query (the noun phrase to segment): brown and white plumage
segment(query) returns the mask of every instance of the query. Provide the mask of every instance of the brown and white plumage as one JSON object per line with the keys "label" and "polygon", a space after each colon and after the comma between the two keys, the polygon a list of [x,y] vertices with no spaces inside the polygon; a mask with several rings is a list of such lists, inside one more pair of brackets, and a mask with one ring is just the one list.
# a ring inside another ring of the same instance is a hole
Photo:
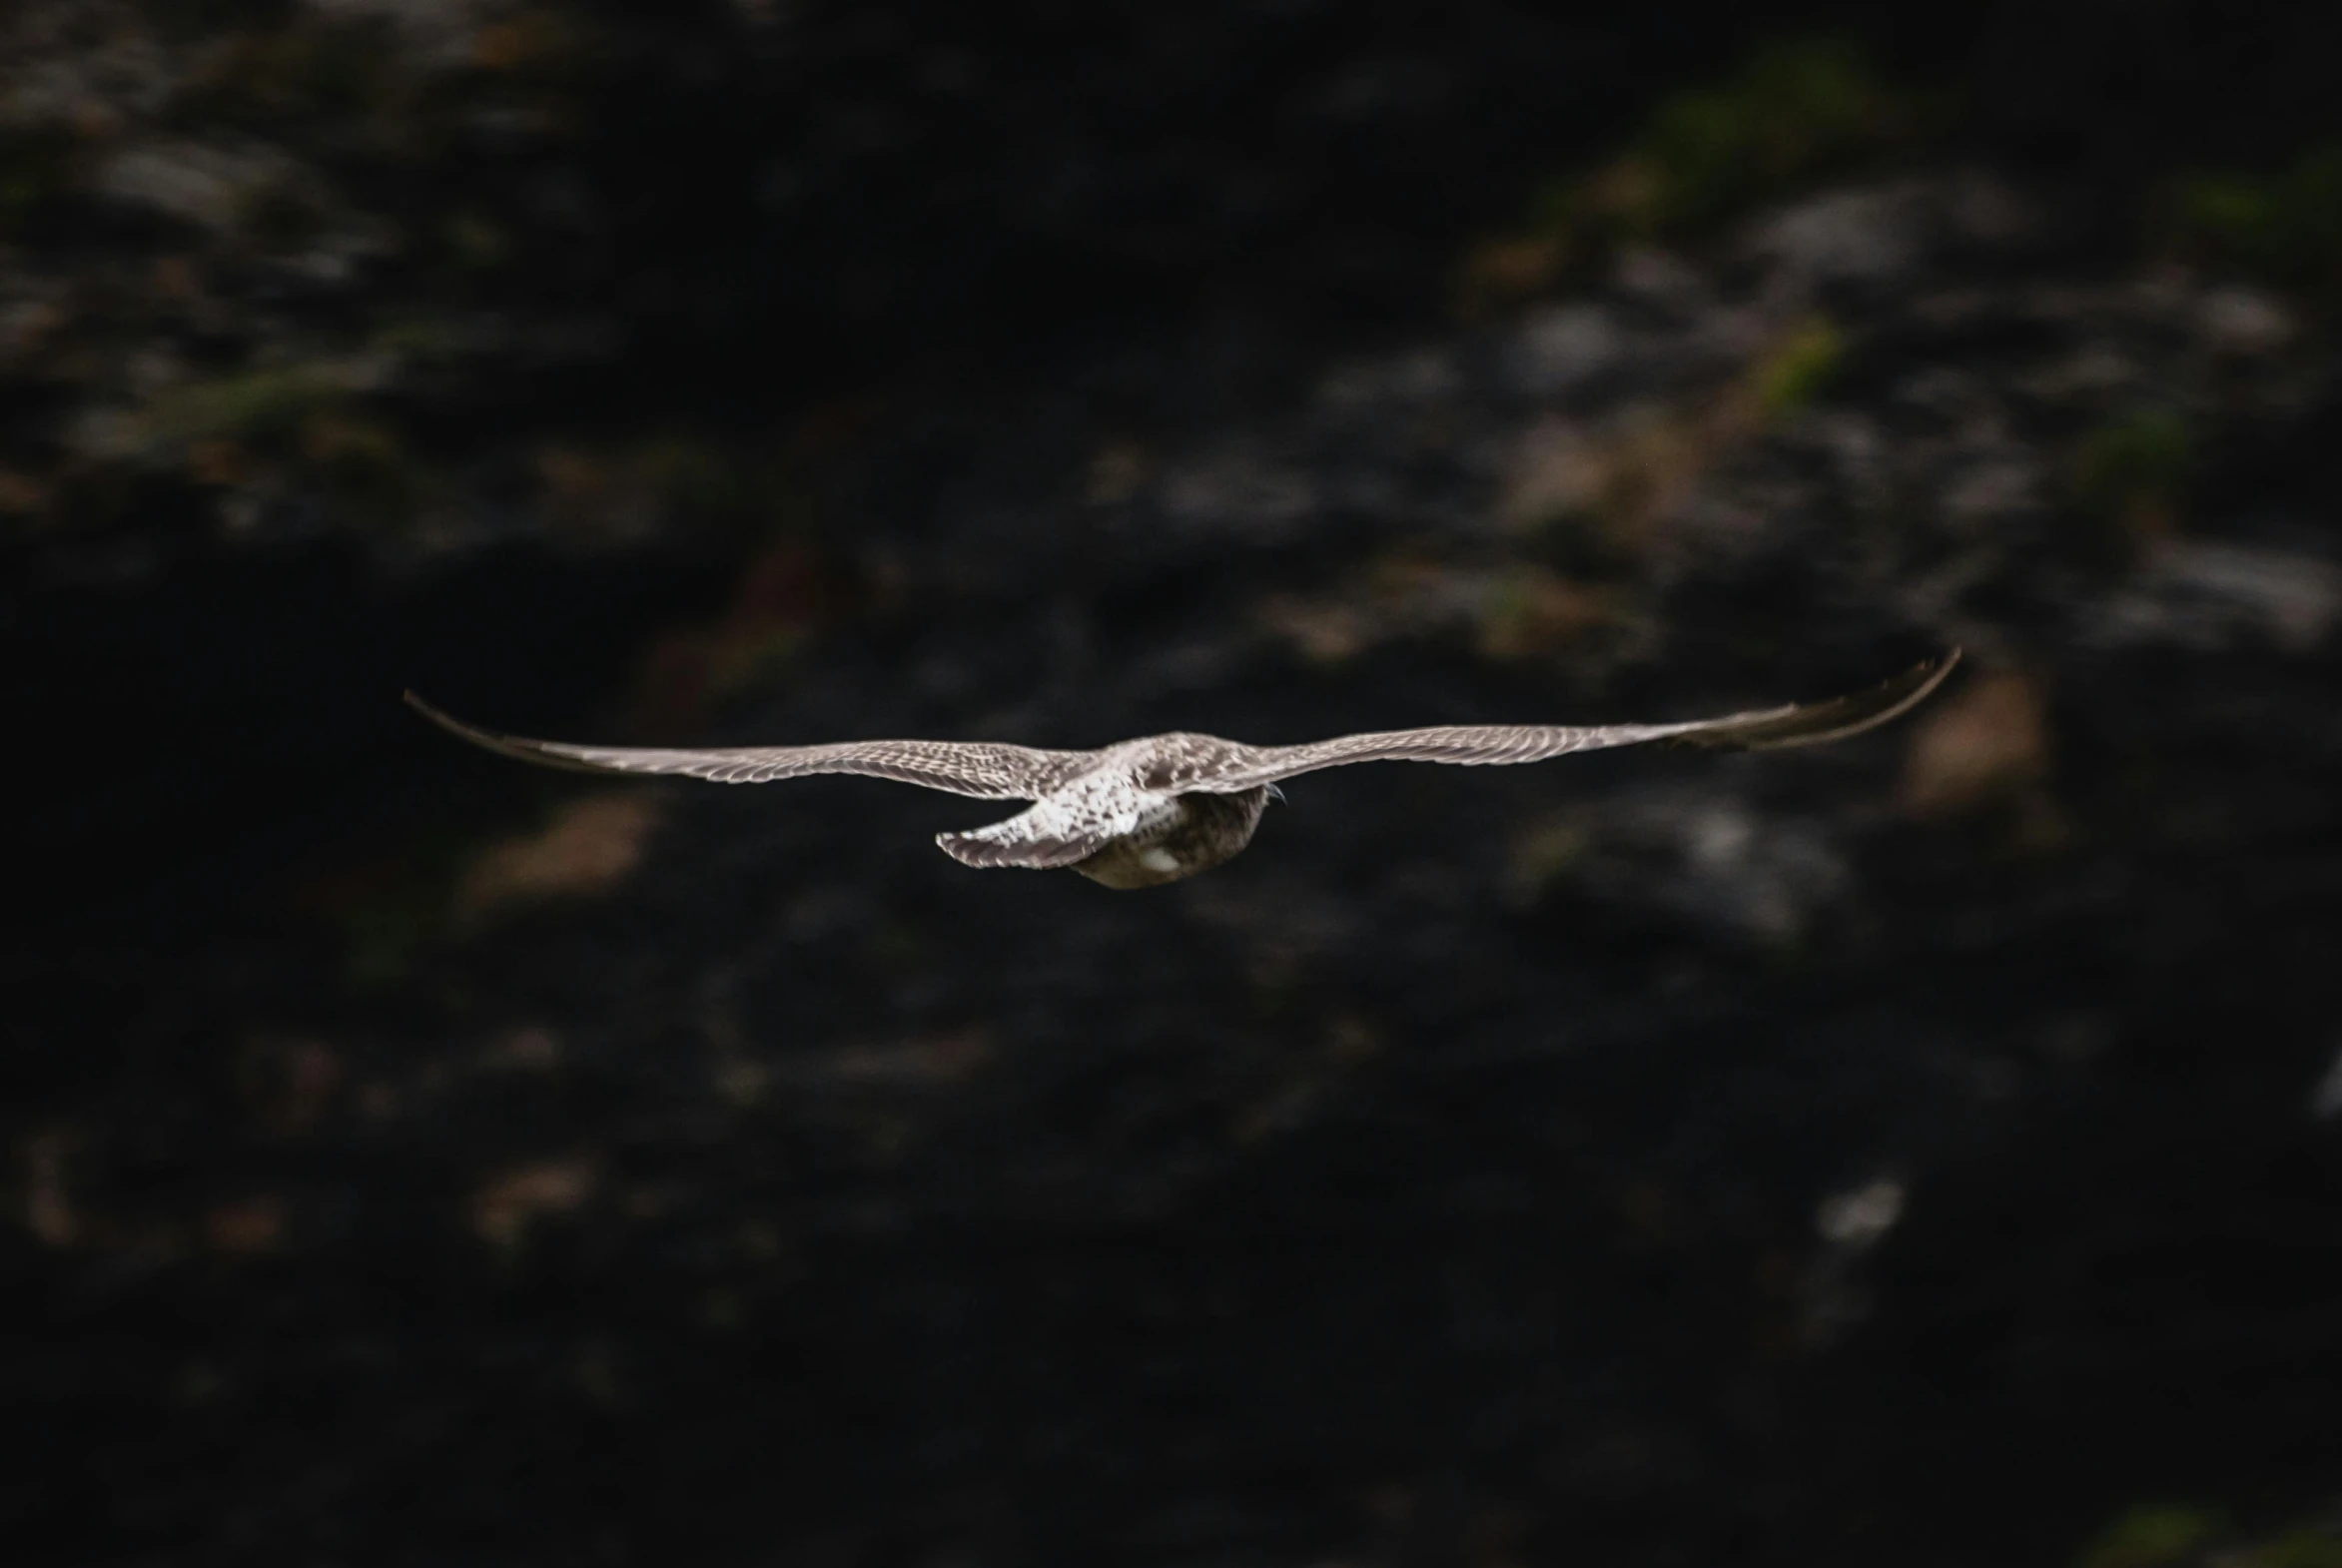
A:
{"label": "brown and white plumage", "polygon": [[583,746],[505,736],[463,724],[407,693],[407,702],[440,726],[491,751],[541,764],[604,773],[685,775],[722,783],[756,783],[817,774],[850,774],[884,778],[977,798],[1031,800],[1029,810],[984,828],[937,837],[946,852],[972,867],[1072,868],[1113,887],[1139,887],[1179,880],[1229,859],[1247,845],[1279,780],[1320,769],[1370,761],[1419,761],[1468,766],[1524,764],[1576,752],[1655,742],[1719,749],[1770,749],[1821,743],[1862,732],[1897,717],[1927,697],[1958,661],[1956,648],[1865,692],[1811,704],[1783,706],[1679,723],[1594,726],[1450,726],[1356,734],[1291,746],[1253,746],[1208,735],[1179,732],[1144,737],[1089,751],[1047,750],[995,743],[887,740],[786,747],[679,749]]}

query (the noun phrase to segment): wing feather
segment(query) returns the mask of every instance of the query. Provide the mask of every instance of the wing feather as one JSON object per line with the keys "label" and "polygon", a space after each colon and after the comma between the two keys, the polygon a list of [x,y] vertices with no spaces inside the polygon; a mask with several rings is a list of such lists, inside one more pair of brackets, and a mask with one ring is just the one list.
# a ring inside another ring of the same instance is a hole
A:
{"label": "wing feather", "polygon": [[1178,809],[1170,797],[1130,788],[1100,792],[1077,791],[1040,802],[1016,816],[974,830],[937,835],[938,846],[962,864],[983,868],[1055,869],[1085,860],[1118,840]]}
{"label": "wing feather", "polygon": [[882,778],[984,799],[1037,799],[1078,775],[1092,763],[1092,753],[1044,750],[1004,744],[909,740],[885,740],[779,747],[676,749],[572,745],[505,735],[462,723],[407,692],[404,701],[429,720],[465,740],[499,754],[542,765],[596,773],[682,775],[720,783],[760,783],[818,774],[847,774]]}
{"label": "wing feather", "polygon": [[1209,777],[1192,780],[1186,788],[1229,794],[1323,768],[1363,762],[1397,760],[1480,766],[1528,763],[1576,752],[1656,742],[1723,750],[1781,748],[1821,743],[1856,734],[1893,719],[1923,701],[1948,675],[1960,656],[1956,647],[1867,691],[1811,704],[1783,706],[1682,723],[1596,726],[1453,726],[1357,734],[1293,746],[1231,748],[1224,764]]}

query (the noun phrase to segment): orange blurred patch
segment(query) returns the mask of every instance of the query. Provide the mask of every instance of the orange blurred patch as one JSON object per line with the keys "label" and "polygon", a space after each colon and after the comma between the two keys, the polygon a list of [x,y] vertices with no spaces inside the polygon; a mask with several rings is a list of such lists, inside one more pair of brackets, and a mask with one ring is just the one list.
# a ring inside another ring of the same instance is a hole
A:
{"label": "orange blurred patch", "polygon": [[262,1194],[214,1207],[205,1217],[204,1228],[205,1239],[214,1250],[232,1255],[251,1256],[274,1251],[282,1240],[286,1222],[283,1201],[272,1195]]}
{"label": "orange blurred patch", "polygon": [[31,477],[10,469],[0,468],[0,515],[34,515],[45,509],[49,499],[47,487]]}
{"label": "orange blurred patch", "polygon": [[1372,638],[1364,617],[1354,605],[1336,602],[1316,602],[1286,593],[1271,597],[1261,606],[1260,617],[1267,630],[1291,643],[1309,662],[1328,665],[1341,663],[1359,654]]}
{"label": "orange blurred patch", "polygon": [[1937,818],[1952,816],[2028,791],[2046,779],[2050,746],[2045,699],[2037,684],[2019,672],[2003,671],[1976,678],[1922,719],[1910,742],[1901,791],[1902,805],[1915,816]]}
{"label": "orange blurred patch", "polygon": [[1084,487],[1084,500],[1093,505],[1115,505],[1128,501],[1144,487],[1154,471],[1154,462],[1146,447],[1137,441],[1125,438],[1106,441],[1094,454],[1087,468]]}
{"label": "orange blurred patch", "polygon": [[493,844],[473,860],[457,884],[454,905],[457,918],[474,923],[508,906],[566,897],[583,897],[607,891],[634,869],[661,814],[658,800],[644,793],[591,795],[565,804],[542,830]]}
{"label": "orange blurred patch", "polygon": [[33,1138],[26,1147],[27,1182],[25,1217],[27,1228],[39,1242],[52,1247],[70,1246],[80,1237],[82,1226],[71,1201],[66,1178],[66,1162],[72,1140],[64,1133],[46,1133]]}
{"label": "orange blurred patch", "polygon": [[240,483],[249,475],[250,465],[241,447],[235,442],[224,439],[206,439],[189,444],[186,458],[189,475],[196,483],[217,487],[231,487]]}
{"label": "orange blurred patch", "polygon": [[164,256],[156,259],[150,271],[150,286],[156,294],[164,298],[185,303],[201,298],[204,292],[194,259],[186,256]]}
{"label": "orange blurred patch", "polygon": [[473,47],[473,61],[482,71],[513,71],[549,61],[564,52],[571,40],[560,19],[544,11],[520,15],[482,28],[476,36]]}
{"label": "orange blurred patch", "polygon": [[239,1075],[246,1100],[261,1121],[279,1133],[296,1134],[312,1128],[330,1107],[346,1073],[340,1056],[330,1045],[310,1039],[261,1037],[246,1042],[239,1056]]}
{"label": "orange blurred patch", "polygon": [[497,1069],[526,1072],[551,1072],[559,1067],[563,1053],[562,1038],[553,1030],[540,1024],[518,1028],[492,1045],[485,1057],[486,1066]]}
{"label": "orange blurred patch", "polygon": [[1558,282],[1571,256],[1565,240],[1550,236],[1506,237],[1485,242],[1472,249],[1464,264],[1459,288],[1462,309],[1469,315],[1527,299],[1546,291]]}
{"label": "orange blurred patch", "polygon": [[505,1248],[518,1242],[537,1217],[572,1212],[592,1195],[599,1177],[591,1162],[580,1158],[539,1162],[508,1169],[487,1180],[471,1195],[470,1212],[473,1230],[484,1240]]}
{"label": "orange blurred patch", "polygon": [[991,1062],[994,1049],[983,1031],[971,1030],[895,1043],[846,1046],[791,1065],[799,1077],[830,1087],[940,1089],[961,1083]]}

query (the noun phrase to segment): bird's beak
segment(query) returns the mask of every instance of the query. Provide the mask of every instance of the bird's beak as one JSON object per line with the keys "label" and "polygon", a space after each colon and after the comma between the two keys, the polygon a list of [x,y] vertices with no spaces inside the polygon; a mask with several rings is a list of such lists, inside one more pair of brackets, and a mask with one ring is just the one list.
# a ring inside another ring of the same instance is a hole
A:
{"label": "bird's beak", "polygon": [[1268,798],[1280,804],[1285,802],[1286,797],[1278,785],[1271,783],[1265,786]]}

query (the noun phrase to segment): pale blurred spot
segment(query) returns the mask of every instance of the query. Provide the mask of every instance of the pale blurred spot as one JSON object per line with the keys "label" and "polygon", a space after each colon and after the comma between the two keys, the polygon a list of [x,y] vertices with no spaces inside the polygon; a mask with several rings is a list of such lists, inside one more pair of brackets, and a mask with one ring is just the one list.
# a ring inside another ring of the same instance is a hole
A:
{"label": "pale blurred spot", "polygon": [[2342,567],[2319,555],[2239,543],[2165,539],[2155,546],[2128,582],[2102,604],[2083,632],[2089,640],[2105,646],[2167,644],[2214,652],[2256,636],[2295,656],[2315,651],[2342,618]]}
{"label": "pale blurred spot", "polygon": [[549,443],[536,451],[535,461],[545,515],[562,530],[598,541],[611,542],[639,539],[655,529],[667,513],[667,498],[642,454],[631,452],[607,453]]}
{"label": "pale blurred spot", "polygon": [[[1613,285],[1623,292],[1652,300],[1689,302],[1699,299],[1707,289],[1702,273],[1681,257],[1655,246],[1635,245],[1620,250],[1612,270]],[[1641,198],[1624,194],[1641,182],[1641,174],[1630,172],[1630,160],[1622,160],[1615,170],[1623,200],[1633,201]]]}
{"label": "pale blurred spot", "polygon": [[2199,321],[2206,340],[2216,352],[2243,357],[2263,355],[2282,348],[2296,335],[2296,320],[2276,299],[2258,290],[2245,287],[2227,287],[2211,290],[2201,302]]}
{"label": "pale blurred spot", "polygon": [[575,1210],[593,1194],[598,1176],[591,1162],[580,1158],[540,1162],[512,1168],[494,1176],[475,1191],[470,1202],[473,1229],[483,1240],[507,1248],[519,1241],[531,1223],[541,1216],[562,1214]]}
{"label": "pale blurred spot", "polygon": [[2050,1021],[2038,1036],[2038,1047],[2056,1061],[2070,1065],[2083,1065],[2101,1056],[2113,1041],[2115,1033],[2113,1024],[2104,1015],[2088,1012],[2076,1012],[2058,1017]]}
{"label": "pale blurred spot", "polygon": [[294,164],[282,151],[258,143],[233,150],[213,143],[192,141],[155,142],[123,149],[97,168],[92,184],[99,195],[123,205],[157,212],[221,235],[237,228],[260,207],[263,194],[290,181]]}
{"label": "pale blurred spot", "polygon": [[1487,241],[1472,250],[1463,264],[1460,291],[1466,311],[1482,310],[1539,294],[1557,282],[1571,254],[1565,241],[1550,237],[1527,237]]}
{"label": "pale blurred spot", "polygon": [[318,412],[304,421],[299,432],[304,456],[321,465],[389,467],[400,456],[396,439],[385,425],[332,412]]}
{"label": "pale blurred spot", "polygon": [[1945,817],[2017,794],[2041,783],[2048,769],[2049,739],[2044,698],[2035,683],[2017,672],[1999,672],[1976,677],[1923,718],[1910,741],[1901,793],[1904,809],[1920,817]]}
{"label": "pale blurred spot", "polygon": [[1931,190],[1917,182],[1833,192],[1793,204],[1761,224],[1745,243],[1752,256],[1793,276],[1801,291],[1823,283],[1891,280],[1909,272],[1926,252]]}
{"label": "pale blurred spot", "polygon": [[1526,432],[1505,480],[1499,507],[1500,520],[1517,529],[1535,529],[1577,517],[1595,523],[1613,545],[1630,549],[1644,542],[1653,527],[1695,490],[1703,474],[1748,422],[1729,393],[1703,413],[1690,416],[1652,405],[1634,406],[1595,430],[1561,418],[1541,421]]}
{"label": "pale blurred spot", "polygon": [[855,1045],[785,1059],[787,1072],[795,1081],[821,1087],[932,1089],[957,1085],[989,1063],[994,1053],[990,1042],[982,1031],[968,1030],[896,1043]]}
{"label": "pale blurred spot", "polygon": [[1824,823],[1762,812],[1714,786],[1688,785],[1645,788],[1587,802],[1534,824],[1515,842],[1509,863],[1510,892],[1517,905],[1530,906],[1563,885],[1595,900],[1664,910],[1734,936],[1777,947],[1800,941],[1818,912],[1845,892],[1852,878],[1845,856]]}
{"label": "pale blurred spot", "polygon": [[1580,585],[1541,567],[1525,567],[1503,573],[1492,585],[1480,623],[1479,649],[1484,657],[1502,662],[1560,650],[1620,618],[1614,595],[1599,589]]}
{"label": "pale blurred spot", "polygon": [[492,1045],[485,1057],[486,1065],[499,1069],[528,1072],[548,1072],[558,1067],[563,1055],[563,1045],[559,1034],[547,1026],[531,1025],[516,1029]]}
{"label": "pale blurred spot", "polygon": [[1368,1021],[1354,1014],[1345,1013],[1336,1017],[1329,1028],[1323,1054],[1329,1064],[1345,1067],[1358,1064],[1380,1053],[1383,1043],[1378,1033]]}
{"label": "pale blurred spot", "polygon": [[272,1195],[261,1194],[211,1208],[204,1220],[204,1233],[208,1244],[216,1251],[244,1257],[274,1251],[282,1240],[287,1220],[282,1200]]}
{"label": "pale blurred spot", "polygon": [[1135,440],[1117,439],[1103,443],[1089,462],[1084,488],[1084,499],[1092,505],[1115,505],[1127,502],[1139,493],[1153,473],[1153,462],[1146,448]]}
{"label": "pale blurred spot", "polygon": [[1398,419],[1407,414],[1437,413],[1455,401],[1465,381],[1452,352],[1432,348],[1347,358],[1335,363],[1319,379],[1311,395],[1320,409],[1347,422],[1366,415]]}
{"label": "pale blurred spot", "polygon": [[565,52],[572,42],[561,19],[549,11],[531,11],[481,27],[473,40],[472,61],[480,69],[493,72],[514,71],[543,63]]}
{"label": "pale blurred spot", "polygon": [[592,1404],[606,1408],[619,1406],[625,1402],[628,1394],[623,1357],[619,1346],[605,1335],[590,1336],[580,1345],[574,1367],[575,1384]]}
{"label": "pale blurred spot", "polygon": [[1356,656],[1373,639],[1363,617],[1354,606],[1342,603],[1314,602],[1291,595],[1277,595],[1261,606],[1260,617],[1267,630],[1289,642],[1308,662],[1324,665],[1340,664]]}
{"label": "pale blurred spot", "polygon": [[0,364],[29,354],[41,345],[42,341],[74,319],[63,300],[47,299],[20,300],[0,307]]}
{"label": "pale blurred spot", "polygon": [[1531,425],[1523,434],[1499,504],[1500,517],[1510,526],[1521,529],[1535,528],[1562,517],[1593,510],[1602,495],[1610,467],[1596,441],[1578,421],[1546,417]]}
{"label": "pale blurred spot", "polygon": [[628,1189],[619,1205],[621,1212],[630,1219],[643,1220],[654,1219],[672,1210],[680,1199],[680,1193],[671,1185],[641,1184]]}
{"label": "pale blurred spot", "polygon": [[1262,626],[1313,663],[1340,664],[1367,649],[1400,638],[1468,636],[1485,658],[1507,660],[1563,650],[1592,632],[1625,624],[1630,617],[1615,590],[1586,586],[1543,567],[1530,565],[1501,569],[1460,566],[1411,554],[1392,554],[1374,562],[1371,569],[1326,594],[1304,598],[1290,594],[1271,597],[1257,611]]}
{"label": "pale blurred spot", "polygon": [[758,1060],[740,1054],[728,1054],[720,1059],[714,1071],[714,1083],[719,1093],[733,1106],[744,1109],[757,1103],[770,1085],[773,1076],[770,1068]]}
{"label": "pale blurred spot", "polygon": [[1588,826],[1576,816],[1558,817],[1536,824],[1516,841],[1508,860],[1509,891],[1516,905],[1533,905],[1551,885],[1570,872],[1592,846]]}
{"label": "pale blurred spot", "polygon": [[1320,480],[1289,452],[1268,450],[1255,444],[1232,443],[1166,467],[1158,487],[1164,518],[1172,527],[1195,536],[1226,534],[1264,543],[1295,539],[1318,514],[1324,501]]}
{"label": "pale blurred spot", "polygon": [[773,1225],[761,1220],[751,1220],[742,1223],[735,1235],[737,1249],[745,1255],[761,1261],[771,1261],[782,1256],[786,1248],[780,1233]]}
{"label": "pale blurred spot", "polygon": [[1356,1015],[1344,1013],[1330,1021],[1322,1047],[1313,1057],[1304,1061],[1265,1094],[1235,1109],[1228,1124],[1231,1136],[1240,1143],[1251,1143],[1305,1124],[1347,1074],[1381,1053],[1383,1042],[1370,1023]]}
{"label": "pale blurred spot", "polygon": [[281,1133],[301,1133],[313,1127],[329,1108],[346,1072],[341,1056],[330,1045],[313,1039],[261,1036],[245,1041],[238,1064],[246,1099],[262,1122]]}
{"label": "pale blurred spot", "polygon": [[1531,395],[1554,397],[1576,392],[1626,360],[1631,348],[1628,338],[1603,308],[1580,304],[1532,313],[1519,327],[1506,351],[1507,368],[1516,389]]}
{"label": "pale blurred spot", "polygon": [[366,1085],[357,1096],[358,1111],[367,1121],[377,1123],[386,1122],[396,1116],[401,1108],[401,1097],[394,1087],[385,1082],[375,1081]]}
{"label": "pale blurred spot", "polygon": [[199,484],[215,487],[230,487],[244,482],[252,474],[252,465],[243,449],[236,442],[225,439],[206,439],[190,443],[186,456],[188,475]]}
{"label": "pale blurred spot", "polygon": [[2137,386],[2146,375],[2144,366],[2109,343],[2091,343],[2024,376],[2019,384],[2030,396],[2061,400],[2084,401],[2097,394],[2112,393]]}
{"label": "pale blurred spot", "polygon": [[167,299],[184,302],[199,300],[205,291],[194,258],[183,256],[163,256],[155,260],[150,271],[150,286],[157,295]]}
{"label": "pale blurred spot", "polygon": [[1826,1198],[1816,1210],[1816,1230],[1833,1244],[1858,1250],[1876,1244],[1899,1222],[1905,1206],[1906,1190],[1902,1182],[1889,1178],[1882,1178]]}
{"label": "pale blurred spot", "polygon": [[31,477],[7,468],[0,468],[0,515],[27,516],[39,513],[46,507],[49,496],[48,488]]}
{"label": "pale blurred spot", "polygon": [[172,1381],[172,1395],[177,1402],[186,1406],[201,1406],[216,1400],[233,1386],[230,1378],[219,1369],[206,1362],[198,1360],[184,1364]]}
{"label": "pale blurred spot", "polygon": [[1654,1181],[1645,1179],[1631,1182],[1617,1195],[1616,1202],[1618,1214],[1637,1235],[1647,1240],[1662,1240],[1669,1230],[1673,1208],[1668,1193]]}
{"label": "pale blurred spot", "polygon": [[65,1166],[72,1142],[64,1133],[46,1133],[31,1139],[25,1152],[28,1171],[26,1225],[36,1239],[52,1247],[68,1247],[78,1239],[81,1228],[67,1189]]}
{"label": "pale blurred spot", "polygon": [[2309,1113],[2318,1120],[2330,1120],[2342,1115],[2342,1049],[2338,1049],[2327,1070],[2313,1089],[2309,1101]]}
{"label": "pale blurred spot", "polygon": [[644,793],[630,792],[583,797],[562,807],[543,830],[500,842],[483,851],[463,873],[454,896],[457,919],[474,923],[508,906],[598,894],[610,889],[634,869],[662,812],[656,799]]}
{"label": "pale blurred spot", "polygon": [[2035,512],[2041,503],[2043,476],[2038,462],[2030,455],[2012,446],[1991,451],[1960,467],[1946,481],[1938,504],[1945,519],[1964,532],[1981,533],[1994,523]]}

